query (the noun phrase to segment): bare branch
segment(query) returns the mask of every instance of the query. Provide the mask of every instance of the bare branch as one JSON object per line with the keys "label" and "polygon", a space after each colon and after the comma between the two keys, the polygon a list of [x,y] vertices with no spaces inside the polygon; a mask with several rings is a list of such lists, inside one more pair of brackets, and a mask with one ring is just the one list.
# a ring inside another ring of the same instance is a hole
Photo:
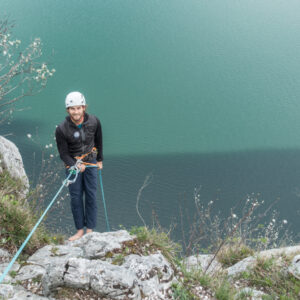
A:
{"label": "bare branch", "polygon": [[252,214],[255,208],[256,204],[254,203],[253,203],[247,214],[244,216],[239,221],[231,231],[232,232],[229,232],[228,236],[224,238],[217,250],[214,254],[214,255],[209,263],[205,269],[204,273],[205,275],[207,271],[212,263],[215,259],[218,254],[223,246],[224,246],[225,242],[227,241],[229,237],[232,237],[241,224]]}
{"label": "bare branch", "polygon": [[5,19],[6,20],[0,20],[0,53],[2,54],[0,57],[0,101],[2,102],[0,105],[0,111],[4,112],[6,107],[9,107],[24,97],[34,95],[40,92],[45,86],[49,77],[53,75],[56,69],[49,70],[46,63],[38,62],[43,52],[41,51],[42,45],[40,39],[36,38],[22,51],[19,50],[20,40],[13,39],[10,32],[14,24]]}
{"label": "bare branch", "polygon": [[150,184],[153,177],[153,175],[151,174],[149,175],[147,175],[145,180],[142,186],[139,190],[137,197],[136,206],[136,210],[138,215],[142,221],[145,227],[147,227],[145,222],[142,216],[139,211],[139,203],[142,193],[143,190]]}

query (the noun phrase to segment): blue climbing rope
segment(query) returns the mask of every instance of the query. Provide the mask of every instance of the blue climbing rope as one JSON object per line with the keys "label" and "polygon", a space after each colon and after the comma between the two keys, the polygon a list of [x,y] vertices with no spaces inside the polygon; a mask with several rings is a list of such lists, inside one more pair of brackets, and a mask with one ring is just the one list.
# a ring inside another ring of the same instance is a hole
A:
{"label": "blue climbing rope", "polygon": [[[65,185],[70,183],[74,182],[74,178],[73,180],[69,180],[69,179],[73,173],[75,176],[75,181],[76,179],[78,174],[78,170],[76,170],[73,168],[68,176],[64,181],[62,185],[42,215],[29,234],[26,239],[23,243],[20,248],[15,255],[3,273],[0,278],[0,285],[3,280],[12,267],[14,263],[19,256],[22,251],[37,228],[46,214],[53,204],[59,194]],[[76,174],[74,172],[74,171],[76,172]]]}
{"label": "blue climbing rope", "polygon": [[104,209],[106,221],[107,231],[109,232],[110,230],[108,218],[106,207],[106,204],[104,195],[104,191],[103,187],[102,178],[101,169],[99,169],[100,187],[101,185],[102,196]]}
{"label": "blue climbing rope", "polygon": [[[101,169],[99,169],[99,177],[101,190],[102,194],[102,198],[104,209],[105,216],[106,222],[107,231],[109,232],[110,230],[109,222],[108,220],[108,216],[107,212],[105,199],[104,194],[104,190],[103,186],[102,177]],[[86,165],[86,167],[99,167],[96,165]]]}

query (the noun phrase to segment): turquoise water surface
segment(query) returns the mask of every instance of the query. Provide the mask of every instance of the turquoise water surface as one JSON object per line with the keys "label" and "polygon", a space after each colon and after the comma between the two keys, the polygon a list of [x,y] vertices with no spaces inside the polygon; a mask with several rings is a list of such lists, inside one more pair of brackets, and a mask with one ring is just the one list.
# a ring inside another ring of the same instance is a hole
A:
{"label": "turquoise water surface", "polygon": [[[13,133],[8,137],[16,143],[22,153],[27,172],[33,179],[42,148],[47,156],[54,152],[54,147],[46,149],[44,145],[55,144],[53,137],[55,127],[65,117],[64,98],[69,91],[79,90],[86,96],[89,112],[98,116],[102,122],[104,137],[104,182],[111,222],[115,228],[120,224],[128,226],[140,224],[135,208],[136,196],[146,176],[153,173],[152,184],[144,191],[142,203],[146,220],[151,220],[151,210],[155,209],[165,227],[173,221],[178,223],[178,203],[186,203],[192,214],[194,189],[201,186],[201,200],[206,203],[212,200],[217,201],[217,206],[227,216],[234,204],[252,194],[257,195],[269,204],[280,199],[275,206],[296,232],[299,227],[300,153],[299,129],[300,125],[300,2],[293,0],[288,2],[276,0],[255,1],[153,0],[148,1],[120,0],[82,1],[34,0],[0,0],[1,17],[6,16],[15,21],[14,35],[21,40],[24,47],[37,36],[43,40],[43,59],[57,72],[42,92],[23,101],[19,106],[26,109],[15,113],[11,126],[2,126],[0,134]],[[67,202],[49,216],[49,222],[64,230],[73,226]],[[105,230],[101,209],[99,215],[99,230]],[[27,138],[28,133],[33,134],[36,144]]]}

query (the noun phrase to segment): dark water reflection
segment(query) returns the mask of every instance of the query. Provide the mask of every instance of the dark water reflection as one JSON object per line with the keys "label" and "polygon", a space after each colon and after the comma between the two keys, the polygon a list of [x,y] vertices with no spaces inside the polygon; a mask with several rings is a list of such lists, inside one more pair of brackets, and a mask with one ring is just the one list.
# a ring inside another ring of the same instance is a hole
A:
{"label": "dark water reflection", "polygon": [[[103,179],[108,212],[111,228],[116,229],[121,225],[127,227],[143,225],[136,211],[136,203],[137,195],[147,175],[152,174],[151,183],[143,191],[139,206],[140,212],[148,225],[152,224],[152,212],[154,211],[161,226],[169,228],[171,223],[180,224],[180,207],[186,209],[192,217],[194,210],[194,190],[201,187],[200,194],[200,199],[205,205],[210,201],[214,201],[215,211],[220,211],[223,216],[229,216],[231,208],[251,195],[265,201],[265,207],[276,201],[274,208],[279,211],[281,220],[286,219],[289,227],[296,234],[300,229],[300,150],[267,150],[230,153],[208,154],[188,154],[125,156],[105,156]],[[50,153],[55,153],[55,142],[52,149],[44,149],[37,140],[35,144],[28,139],[21,126],[14,126],[14,134],[7,136],[20,148],[24,161],[25,167],[33,185],[37,182],[41,160],[41,154],[43,150],[45,158],[49,158]],[[69,233],[74,231],[68,197],[55,205],[49,214],[46,223],[54,230]],[[58,158],[54,159],[53,169],[60,174],[60,178],[55,185],[51,186],[51,192],[43,205],[49,203],[64,178],[64,172],[63,167]],[[106,231],[102,201],[99,191],[99,213],[97,230]],[[0,134],[9,133],[8,127],[2,126]],[[175,233],[177,240],[181,238],[180,225]],[[26,128],[32,128],[33,132],[36,125],[33,121],[31,125],[26,124]]]}
{"label": "dark water reflection", "polygon": [[[129,157],[106,157],[103,172],[103,177],[106,199],[111,227],[116,229],[121,225],[128,227],[142,224],[136,210],[137,195],[147,175],[152,175],[151,183],[143,191],[139,206],[139,210],[148,225],[152,224],[152,212],[154,211],[160,224],[164,227],[169,228],[170,224],[180,224],[180,207],[186,209],[191,217],[194,212],[194,195],[195,189],[200,188],[200,199],[205,205],[210,201],[214,201],[215,212],[220,211],[225,218],[230,214],[230,209],[238,203],[245,202],[247,197],[256,197],[260,200],[265,200],[265,208],[275,202],[274,208],[279,211],[281,220],[286,219],[290,228],[296,233],[300,226],[300,200],[300,151],[261,151],[238,153],[199,155],[173,155]],[[50,225],[65,232],[72,232],[73,225],[68,200],[67,200],[54,208],[48,219]],[[105,226],[102,201],[99,192],[99,218],[98,231],[105,231]],[[175,232],[176,238],[181,239],[180,227]]]}

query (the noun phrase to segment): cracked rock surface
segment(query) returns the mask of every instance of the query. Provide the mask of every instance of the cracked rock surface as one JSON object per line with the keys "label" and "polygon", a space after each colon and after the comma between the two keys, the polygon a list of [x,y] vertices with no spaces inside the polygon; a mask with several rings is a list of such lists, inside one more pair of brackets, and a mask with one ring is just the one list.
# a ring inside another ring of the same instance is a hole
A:
{"label": "cracked rock surface", "polygon": [[[91,300],[169,300],[173,299],[171,287],[173,283],[184,282],[183,274],[178,268],[175,272],[173,267],[157,248],[151,250],[147,244],[141,246],[135,236],[131,236],[126,230],[121,230],[113,232],[101,233],[95,232],[85,235],[77,241],[67,242],[63,245],[48,245],[40,249],[27,259],[26,263],[21,266],[16,262],[0,286],[0,300],[7,299],[27,299],[40,300],[44,299]],[[228,280],[234,279],[239,273],[252,268],[259,257],[272,257],[279,254],[285,254],[294,255],[291,263],[286,271],[299,279],[299,265],[300,261],[299,246],[268,250],[246,258],[226,269],[222,270],[221,266],[217,260],[210,264],[213,255],[201,255],[189,257],[183,260],[183,264],[188,269],[205,270],[210,263],[208,271],[213,277],[217,271],[227,272]],[[195,283],[191,288],[191,292],[200,299],[215,300],[215,294],[210,290]],[[0,275],[4,272],[12,256],[5,251],[0,251]],[[257,300],[264,297],[263,292],[237,284],[240,293],[247,293],[255,296]]]}
{"label": "cracked rock surface", "polygon": [[[95,299],[114,299],[118,300],[125,299],[141,299],[147,297],[151,299],[171,299],[168,294],[171,286],[175,279],[172,267],[163,255],[159,252],[148,255],[127,254],[121,253],[125,242],[134,242],[135,238],[123,229],[115,232],[101,233],[95,232],[84,235],[81,239],[56,246],[48,245],[38,250],[29,258],[24,266],[15,264],[13,270],[15,274],[14,278],[8,275],[5,279],[4,284],[0,285],[0,298],[7,299],[55,299],[55,293],[62,289],[87,290],[92,292],[96,295]],[[123,258],[116,263],[113,255],[118,255]],[[8,263],[1,263],[0,272],[4,270]],[[29,290],[24,289],[24,287],[35,287]],[[17,281],[23,285],[15,285]],[[31,293],[34,289],[35,294]]]}

